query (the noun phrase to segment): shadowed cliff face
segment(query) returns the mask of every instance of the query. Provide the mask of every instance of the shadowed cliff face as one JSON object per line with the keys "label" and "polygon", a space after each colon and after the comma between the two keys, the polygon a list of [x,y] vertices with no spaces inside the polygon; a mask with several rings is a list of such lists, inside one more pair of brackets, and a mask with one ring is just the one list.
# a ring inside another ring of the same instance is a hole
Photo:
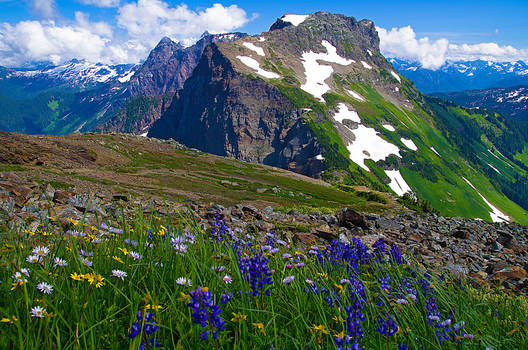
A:
{"label": "shadowed cliff face", "polygon": [[292,167],[302,173],[313,175],[312,169],[321,170],[319,166],[288,166],[292,162],[303,164],[319,150],[312,132],[302,120],[300,111],[275,87],[262,80],[238,73],[216,45],[213,44],[206,48],[199,63],[192,76],[186,82],[183,89],[166,112],[164,117],[154,124],[148,136],[164,138],[174,138],[188,146],[219,155],[232,157],[250,162],[262,163],[287,168]]}

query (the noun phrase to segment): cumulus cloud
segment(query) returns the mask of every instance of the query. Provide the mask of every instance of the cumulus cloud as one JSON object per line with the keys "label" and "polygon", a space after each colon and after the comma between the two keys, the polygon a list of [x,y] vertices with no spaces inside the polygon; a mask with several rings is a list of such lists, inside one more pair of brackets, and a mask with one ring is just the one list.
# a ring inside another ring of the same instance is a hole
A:
{"label": "cumulus cloud", "polygon": [[[206,30],[212,33],[220,33],[230,31],[242,26],[251,20],[244,10],[235,5],[227,6],[217,4],[199,11],[193,11],[183,4],[176,7],[170,7],[166,2],[159,0],[138,0],[137,2],[125,3],[117,10],[117,23],[124,33],[107,23],[90,21],[89,15],[82,12],[75,12],[75,19],[69,23],[57,22],[51,19],[56,15],[54,0],[34,0],[32,5],[38,4],[40,13],[44,19],[40,21],[22,21],[15,24],[0,23],[0,65],[15,67],[38,61],[48,61],[58,64],[74,58],[83,59],[94,62],[113,63],[136,63],[146,58],[149,52],[164,35],[188,43],[196,38]],[[82,2],[103,5],[118,4],[117,0],[82,0]]]}
{"label": "cumulus cloud", "polygon": [[511,46],[501,46],[495,43],[467,44],[458,45],[449,43],[449,40],[444,38],[432,41],[427,37],[417,38],[415,32],[410,26],[398,28],[392,28],[390,31],[380,27],[376,27],[380,38],[380,49],[383,54],[388,57],[392,57],[419,62],[425,68],[434,70],[439,68],[447,61],[458,61],[487,60],[501,62],[522,60],[528,62],[528,49],[518,49]]}
{"label": "cumulus cloud", "polygon": [[35,12],[40,16],[43,18],[47,19],[52,18],[56,16],[56,5],[55,0],[32,0],[31,2],[31,6],[34,12]]}
{"label": "cumulus cloud", "polygon": [[118,26],[126,30],[132,38],[146,46],[154,46],[163,35],[178,41],[187,41],[191,38],[196,38],[206,30],[212,33],[219,33],[231,31],[246,24],[251,20],[244,10],[235,5],[225,7],[219,3],[200,11],[190,10],[185,3],[171,8],[166,2],[159,0],[139,0],[135,2],[121,6],[117,20]]}
{"label": "cumulus cloud", "polygon": [[87,5],[93,5],[93,6],[110,8],[114,7],[118,7],[120,3],[120,0],[77,0],[80,2]]}
{"label": "cumulus cloud", "polygon": [[22,21],[13,26],[9,24],[5,23],[0,27],[0,65],[13,66],[33,61],[50,61],[54,63],[59,63],[69,59],[76,58],[82,53],[82,58],[98,61],[103,55],[108,40],[80,26],[59,26],[53,21],[42,22],[36,21]]}

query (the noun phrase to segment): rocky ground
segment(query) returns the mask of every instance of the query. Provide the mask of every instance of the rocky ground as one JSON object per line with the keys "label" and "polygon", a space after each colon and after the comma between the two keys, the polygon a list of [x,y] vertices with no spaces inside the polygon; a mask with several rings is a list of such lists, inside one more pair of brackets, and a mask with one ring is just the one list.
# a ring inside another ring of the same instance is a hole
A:
{"label": "rocky ground", "polygon": [[333,239],[349,240],[355,236],[370,245],[379,239],[396,244],[407,253],[407,257],[426,267],[470,278],[477,285],[510,290],[520,294],[528,294],[527,272],[528,268],[528,227],[516,224],[490,223],[479,220],[410,214],[395,215],[387,214],[361,214],[351,209],[340,209],[335,215],[318,213],[302,214],[292,210],[286,213],[275,210],[272,206],[237,205],[228,207],[216,204],[187,201],[180,203],[138,197],[130,198],[124,195],[101,191],[95,194],[55,188],[49,184],[44,187],[36,183],[25,182],[13,172],[2,172],[0,176],[0,232],[5,232],[9,227],[22,226],[33,231],[38,230],[42,220],[51,220],[66,230],[71,224],[70,218],[78,220],[84,217],[87,222],[94,223],[118,218],[123,214],[130,217],[140,210],[162,216],[189,211],[205,224],[209,223],[218,212],[232,227],[263,232],[274,230],[288,239],[303,245],[324,244]]}

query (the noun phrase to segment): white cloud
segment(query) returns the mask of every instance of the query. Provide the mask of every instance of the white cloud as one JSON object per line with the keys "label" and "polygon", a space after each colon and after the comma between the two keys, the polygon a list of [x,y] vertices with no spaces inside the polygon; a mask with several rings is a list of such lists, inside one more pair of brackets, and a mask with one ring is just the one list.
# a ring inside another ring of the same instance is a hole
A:
{"label": "white cloud", "polygon": [[47,19],[52,18],[56,16],[56,5],[55,0],[32,0],[31,2],[31,6],[33,10],[34,11],[40,16],[43,18]]}
{"label": "white cloud", "polygon": [[80,2],[87,5],[93,5],[99,7],[108,7],[106,8],[118,7],[120,3],[120,0],[77,0]]}
{"label": "white cloud", "polygon": [[[244,10],[235,5],[225,7],[219,3],[199,11],[192,11],[184,4],[171,8],[167,3],[160,0],[140,0],[130,3],[125,3],[118,9],[117,22],[119,27],[125,30],[124,36],[116,38],[116,28],[105,22],[91,22],[88,14],[81,12],[75,12],[75,20],[70,23],[58,23],[49,19],[56,15],[54,1],[46,0],[34,0],[33,4],[39,4],[39,13],[47,20],[37,21],[22,21],[15,24],[0,23],[0,65],[9,66],[18,66],[37,61],[50,61],[57,64],[75,58],[96,62],[111,63],[136,63],[146,58],[149,52],[159,41],[164,36],[189,43],[206,30],[212,33],[218,33],[230,31],[242,26],[251,20]],[[100,5],[118,2],[113,0],[81,0],[85,2],[97,3]]]}
{"label": "white cloud", "polygon": [[376,27],[380,38],[380,50],[386,56],[415,61],[419,62],[424,68],[433,69],[438,69],[447,61],[469,61],[481,59],[500,62],[521,60],[528,61],[528,49],[518,49],[511,46],[501,46],[495,43],[467,44],[458,45],[449,43],[449,40],[444,38],[433,41],[426,37],[417,39],[414,30],[409,26],[398,28],[393,28],[389,31],[380,27]]}
{"label": "white cloud", "polygon": [[118,26],[126,30],[132,38],[147,46],[154,46],[162,36],[167,36],[179,41],[186,41],[190,38],[196,38],[206,30],[212,33],[219,33],[231,31],[248,23],[251,19],[247,17],[246,12],[236,5],[225,7],[219,3],[200,11],[192,11],[184,4],[171,8],[166,2],[159,0],[140,0],[136,2],[126,4],[121,7],[117,19]]}

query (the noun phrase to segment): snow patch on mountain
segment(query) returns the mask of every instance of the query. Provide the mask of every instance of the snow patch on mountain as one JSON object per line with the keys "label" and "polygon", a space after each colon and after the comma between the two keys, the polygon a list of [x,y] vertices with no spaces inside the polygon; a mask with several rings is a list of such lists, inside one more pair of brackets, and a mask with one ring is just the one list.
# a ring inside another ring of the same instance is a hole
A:
{"label": "snow patch on mountain", "polygon": [[354,98],[362,102],[365,102],[365,98],[361,96],[361,95],[356,92],[352,90],[347,90],[349,89],[345,90]]}
{"label": "snow patch on mountain", "polygon": [[464,177],[462,177],[479,195],[485,203],[489,206],[492,211],[489,212],[491,218],[493,222],[509,222],[510,218],[499,210],[499,209],[492,205],[475,187],[471,182]]}
{"label": "snow patch on mountain", "polygon": [[388,124],[382,124],[382,125],[385,129],[390,131],[393,132],[396,130],[392,125]]}
{"label": "snow patch on mountain", "polygon": [[397,79],[399,83],[401,83],[401,79],[400,77],[396,72],[392,71],[391,70],[391,75],[396,79]]}
{"label": "snow patch on mountain", "polygon": [[125,83],[129,81],[130,81],[131,77],[135,74],[135,71],[132,70],[124,76],[121,77],[117,79],[120,83]]}
{"label": "snow patch on mountain", "polygon": [[408,148],[414,151],[417,151],[418,149],[418,148],[411,139],[409,139],[401,138],[401,142]]}
{"label": "snow patch on mountain", "polygon": [[357,112],[353,110],[349,110],[347,106],[343,103],[340,103],[336,106],[338,107],[338,112],[332,117],[338,122],[343,123],[343,119],[348,119],[361,124],[361,120]]}
{"label": "snow patch on mountain", "polygon": [[371,70],[372,68],[372,66],[366,62],[365,61],[361,61],[361,65],[362,64],[364,68]]}
{"label": "snow patch on mountain", "polygon": [[252,43],[246,42],[245,41],[242,45],[251,50],[255,52],[259,55],[261,56],[265,56],[264,50],[260,47],[257,46]]}
{"label": "snow patch on mountain", "polygon": [[437,154],[440,158],[441,156],[440,155],[432,145],[430,148],[435,154]]}
{"label": "snow patch on mountain", "polygon": [[273,79],[280,78],[280,77],[277,73],[267,71],[260,68],[260,63],[254,59],[250,57],[244,56],[238,56],[235,58],[239,59],[242,63],[251,68],[257,71],[256,72],[256,73],[266,78]]}
{"label": "snow patch on mountain", "polygon": [[397,195],[402,196],[406,193],[408,192],[412,192],[412,190],[408,184],[406,182],[402,176],[399,170],[384,170],[387,175],[391,180],[391,181],[388,185]]}
{"label": "snow patch on mountain", "polygon": [[306,83],[301,85],[301,89],[309,93],[324,103],[323,94],[330,90],[330,88],[325,82],[332,74],[334,70],[333,70],[332,66],[319,64],[319,61],[325,61],[331,63],[336,63],[342,65],[349,65],[355,61],[339,56],[337,53],[337,49],[327,41],[323,40],[320,44],[328,51],[325,53],[315,53],[312,51],[303,53],[301,58],[305,71],[306,79]]}
{"label": "snow patch on mountain", "polygon": [[295,26],[297,26],[306,20],[309,16],[310,15],[304,15],[286,14],[288,15],[284,15],[281,19],[286,22],[288,22]]}

